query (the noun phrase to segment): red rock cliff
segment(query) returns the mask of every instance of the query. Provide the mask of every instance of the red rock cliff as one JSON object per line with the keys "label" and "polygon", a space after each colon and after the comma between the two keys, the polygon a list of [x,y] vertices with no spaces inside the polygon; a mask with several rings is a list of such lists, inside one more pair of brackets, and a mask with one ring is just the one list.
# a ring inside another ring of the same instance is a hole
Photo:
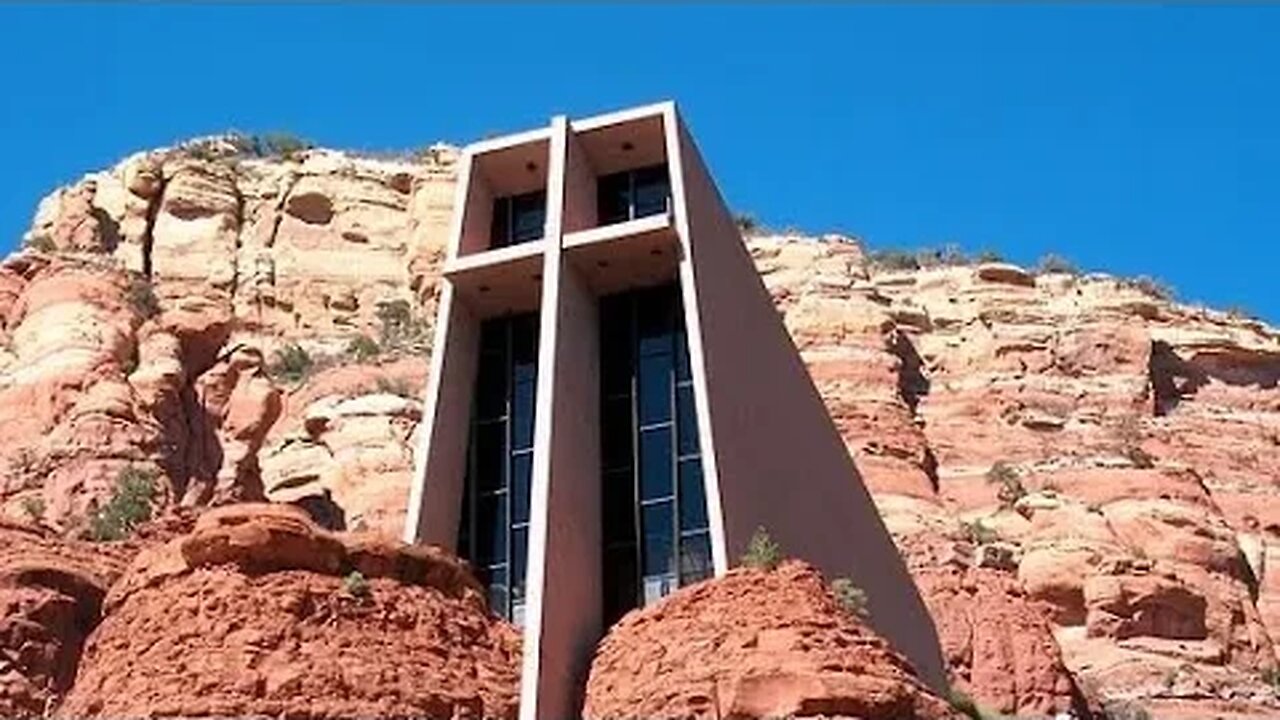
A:
{"label": "red rock cliff", "polygon": [[[1169,301],[1145,284],[1100,275],[1038,274],[998,262],[891,272],[868,263],[858,243],[842,238],[755,237],[748,241],[759,268],[934,615],[956,683],[993,711],[1028,714],[1067,710],[1080,701],[1136,702],[1160,712],[1266,717],[1280,713],[1274,689],[1262,679],[1277,664],[1273,639],[1280,624],[1280,332],[1255,320]],[[397,532],[402,522],[439,265],[452,195],[452,152],[440,148],[419,159],[369,159],[315,150],[280,159],[236,156],[228,144],[218,141],[138,155],[53,194],[42,203],[28,238],[34,248],[0,263],[0,461],[0,507],[13,518],[32,515],[71,533],[108,497],[122,467],[145,464],[165,478],[161,502],[197,506],[263,497],[320,507],[330,525]],[[287,343],[297,343],[314,366],[279,361]]]}

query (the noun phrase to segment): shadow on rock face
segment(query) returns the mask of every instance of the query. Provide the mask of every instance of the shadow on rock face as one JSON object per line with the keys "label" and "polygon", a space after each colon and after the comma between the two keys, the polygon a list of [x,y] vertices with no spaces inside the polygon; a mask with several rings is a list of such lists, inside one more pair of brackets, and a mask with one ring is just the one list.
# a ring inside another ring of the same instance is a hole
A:
{"label": "shadow on rock face", "polygon": [[311,495],[296,499],[290,503],[304,510],[316,524],[327,530],[334,531],[341,531],[346,530],[346,514],[342,507],[333,501],[330,491],[326,489],[319,495]]}

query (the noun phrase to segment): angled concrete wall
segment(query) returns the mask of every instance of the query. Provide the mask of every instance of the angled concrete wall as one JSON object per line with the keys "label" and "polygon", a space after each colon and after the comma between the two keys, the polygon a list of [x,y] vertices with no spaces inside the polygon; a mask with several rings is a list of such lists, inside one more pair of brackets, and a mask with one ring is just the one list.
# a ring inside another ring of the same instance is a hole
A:
{"label": "angled concrete wall", "polygon": [[750,257],[737,228],[687,131],[677,122],[680,168],[685,213],[694,293],[685,293],[700,340],[697,348],[706,378],[697,401],[706,405],[710,444],[703,453],[714,453],[716,487],[707,488],[719,500],[726,561],[731,564],[742,554],[756,527],[765,527],[787,554],[813,562],[829,578],[848,577],[867,592],[871,624],[911,660],[923,677],[936,688],[946,687],[944,666],[933,622],[856,469],[841,438]]}

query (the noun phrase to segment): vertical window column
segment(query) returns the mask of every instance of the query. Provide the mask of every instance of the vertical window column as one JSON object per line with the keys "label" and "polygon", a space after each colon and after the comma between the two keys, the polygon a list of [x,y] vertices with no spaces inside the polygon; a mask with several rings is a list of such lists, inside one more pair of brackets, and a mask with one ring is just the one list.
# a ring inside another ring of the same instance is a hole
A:
{"label": "vertical window column", "polygon": [[471,562],[480,581],[488,587],[491,608],[497,613],[519,623],[523,612],[531,477],[538,321],[535,313],[488,320],[482,323],[469,455],[459,533],[458,552]]}
{"label": "vertical window column", "polygon": [[668,285],[605,298],[601,301],[602,413],[602,475],[605,597],[606,619],[611,622],[629,609],[658,599],[680,586],[709,576],[712,570],[708,524],[692,384],[677,285]]}

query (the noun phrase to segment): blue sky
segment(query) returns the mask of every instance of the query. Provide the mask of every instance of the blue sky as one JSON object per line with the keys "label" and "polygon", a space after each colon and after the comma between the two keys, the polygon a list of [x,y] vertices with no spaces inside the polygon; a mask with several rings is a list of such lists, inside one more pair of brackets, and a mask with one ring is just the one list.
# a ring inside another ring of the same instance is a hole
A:
{"label": "blue sky", "polygon": [[[1280,321],[1280,156],[1280,7],[924,6],[639,6],[354,6],[142,5],[0,6],[0,159],[0,251],[13,247],[45,192],[136,150],[235,127],[247,131],[288,130],[328,146],[371,149],[410,148],[543,124],[552,113],[589,114],[670,97],[678,100],[729,202],[771,226],[851,232],[880,247],[957,243],[1029,263],[1048,251],[1068,257],[1084,268],[1161,277],[1190,300],[1241,308]],[[484,45],[474,45],[469,31],[484,31]]]}

